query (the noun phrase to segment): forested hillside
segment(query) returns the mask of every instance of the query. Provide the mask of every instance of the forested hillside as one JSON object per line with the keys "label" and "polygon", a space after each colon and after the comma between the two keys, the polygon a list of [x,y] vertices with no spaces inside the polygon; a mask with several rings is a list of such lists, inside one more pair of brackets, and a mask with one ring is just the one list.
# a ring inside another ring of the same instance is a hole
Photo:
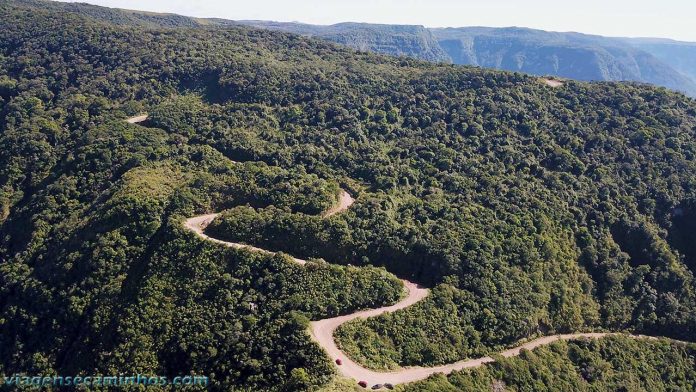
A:
{"label": "forested hillside", "polygon": [[[696,338],[696,234],[692,219],[696,214],[696,101],[664,89],[632,84],[568,82],[555,89],[530,76],[375,55],[300,36],[243,27],[157,27],[38,7],[32,2],[0,2],[0,204],[0,374],[148,373],[209,375],[216,390],[300,390],[325,383],[334,375],[329,360],[307,334],[307,321],[392,303],[403,293],[395,274],[434,288],[431,297],[415,306],[375,319],[350,323],[337,332],[341,344],[359,361],[376,368],[442,363],[479,354],[540,334],[596,329],[625,330],[692,341]],[[184,219],[196,213],[227,210],[209,230],[219,236],[325,261],[298,267],[285,258],[223,248],[201,240],[181,227]],[[325,221],[314,216],[334,203],[340,185],[358,199],[348,212]],[[125,117],[146,112],[151,116],[143,125],[126,124]]]}
{"label": "forested hillside", "polygon": [[576,33],[561,33],[523,28],[503,28],[465,27],[463,28],[445,28],[432,30],[438,41],[455,63],[531,73],[538,75],[553,75],[581,80],[632,81],[646,82],[684,92],[696,97],[696,79],[691,78],[688,73],[679,72],[667,58],[654,56],[649,48],[640,48],[620,39]]}
{"label": "forested hillside", "polygon": [[213,21],[222,24],[238,24],[261,28],[276,30],[316,37],[341,44],[358,50],[367,51],[395,56],[405,56],[435,62],[451,62],[451,58],[441,46],[431,31],[423,26],[407,25],[397,25],[358,23],[340,23],[328,26],[312,25],[307,24],[258,21],[228,21],[217,20]]}
{"label": "forested hillside", "polygon": [[613,337],[598,341],[557,342],[550,346],[526,352],[521,357],[510,359],[500,359],[495,363],[476,370],[458,372],[447,377],[435,376],[426,381],[414,383],[403,388],[402,392],[469,392],[512,391],[556,392],[575,391],[634,391],[639,392],[690,391],[696,389],[696,345],[682,346],[671,345],[665,342],[640,342],[626,338]]}
{"label": "forested hillside", "polygon": [[316,37],[360,50],[396,56],[406,56],[423,60],[476,66],[528,73],[541,76],[548,75],[587,81],[634,81],[663,86],[696,97],[695,43],[653,39],[624,39],[576,33],[564,33],[514,27],[506,28],[474,27],[448,28],[427,28],[416,25],[395,25],[360,23],[341,23],[325,26],[293,22],[251,21],[237,21],[218,18],[196,18],[177,15],[113,9],[78,3],[64,3],[39,0],[16,0],[36,7],[67,11],[116,24],[152,27],[200,27],[244,25]]}
{"label": "forested hillside", "polygon": [[588,81],[637,81],[666,87],[696,97],[696,68],[694,64],[696,44],[670,41],[613,38],[576,33],[563,33],[513,27],[509,28],[470,27],[454,28],[426,28],[422,26],[369,24],[365,23],[343,23],[327,26],[292,23],[257,21],[227,21],[219,19],[199,22],[225,25],[240,24],[322,38],[357,49],[392,55],[402,55],[424,60],[523,72],[541,76],[548,75]]}

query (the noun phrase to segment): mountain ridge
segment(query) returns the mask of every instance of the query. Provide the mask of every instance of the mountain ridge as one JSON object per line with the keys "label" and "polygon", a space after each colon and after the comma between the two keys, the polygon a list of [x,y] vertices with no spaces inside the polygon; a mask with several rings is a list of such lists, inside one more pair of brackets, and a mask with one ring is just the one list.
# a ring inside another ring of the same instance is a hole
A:
{"label": "mountain ridge", "polygon": [[513,71],[520,71],[537,75],[551,75],[581,80],[622,81],[646,82],[684,92],[692,96],[696,96],[696,80],[675,69],[649,52],[628,44],[626,40],[571,32],[564,33],[522,28],[504,28],[467,27],[436,29],[432,30],[439,42],[455,63],[476,65]]}
{"label": "mountain ridge", "polygon": [[79,13],[118,24],[151,27],[226,27],[240,25],[256,28],[276,30],[322,39],[363,51],[368,51],[395,56],[405,56],[427,61],[477,66],[528,73],[539,76],[553,76],[588,81],[624,81],[648,83],[672,89],[696,98],[696,44],[656,38],[630,38],[610,37],[574,32],[555,32],[522,27],[486,27],[482,26],[462,27],[428,28],[421,25],[400,25],[347,22],[325,25],[318,25],[296,22],[283,22],[256,20],[233,20],[218,18],[199,18],[167,13],[158,13],[101,7],[83,3],[64,3],[39,0],[20,0],[24,3]]}

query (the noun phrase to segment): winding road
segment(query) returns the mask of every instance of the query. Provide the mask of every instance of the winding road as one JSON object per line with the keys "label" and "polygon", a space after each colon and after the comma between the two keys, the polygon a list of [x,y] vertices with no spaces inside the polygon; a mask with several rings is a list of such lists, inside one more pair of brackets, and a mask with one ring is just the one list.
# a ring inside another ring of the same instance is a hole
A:
{"label": "winding road", "polygon": [[[431,367],[410,367],[391,372],[380,372],[368,369],[353,361],[342,351],[338,347],[333,337],[334,331],[341,325],[354,319],[372,317],[406,308],[420,301],[428,296],[429,290],[407,280],[402,280],[407,294],[404,298],[394,305],[361,311],[347,315],[326,319],[311,322],[310,335],[328,354],[333,360],[341,359],[342,365],[337,368],[343,376],[368,383],[369,385],[390,383],[395,385],[424,379],[433,374],[438,373],[448,374],[453,371],[480,366],[495,361],[490,357],[485,357],[467,360],[441,366]],[[194,217],[185,221],[184,226],[203,239],[236,249],[244,249],[271,255],[275,253],[264,249],[244,244],[224,241],[210,237],[204,233],[205,229],[220,213],[213,213]],[[569,340],[581,338],[602,338],[608,333],[579,333],[575,334],[546,336],[529,342],[501,353],[502,357],[510,357],[518,355],[522,349],[532,349],[559,340]],[[346,191],[342,190],[337,204],[322,215],[326,218],[347,210],[355,201]],[[293,257],[293,261],[302,265],[307,264],[306,260]]]}
{"label": "winding road", "polygon": [[[496,361],[490,356],[473,359],[469,359],[446,365],[431,367],[410,367],[388,372],[380,372],[368,369],[353,361],[342,351],[338,348],[332,334],[340,325],[355,319],[372,317],[406,308],[413,305],[427,297],[431,291],[410,281],[402,280],[407,295],[394,305],[379,308],[360,311],[351,314],[310,322],[310,335],[328,354],[332,360],[341,359],[342,365],[337,367],[340,374],[345,377],[359,381],[363,381],[370,385],[389,383],[393,385],[421,380],[437,373],[449,374],[453,371],[476,367]],[[184,222],[184,226],[203,239],[229,247],[237,249],[244,249],[271,255],[275,252],[244,244],[224,241],[210,237],[204,233],[205,229],[214,219],[218,217],[220,213],[212,213],[189,218]],[[504,357],[518,356],[523,349],[530,350],[560,340],[569,340],[601,338],[610,335],[620,335],[617,333],[577,333],[571,334],[546,336],[528,342],[500,353]],[[327,218],[347,210],[354,203],[354,199],[345,190],[341,190],[337,204],[323,213],[322,217]],[[147,120],[147,115],[142,115],[125,120],[133,125]],[[641,335],[625,335],[633,338],[652,339],[658,338]],[[293,261],[301,265],[307,264],[306,260],[292,257]]]}
{"label": "winding road", "polygon": [[[199,236],[207,240],[229,247],[237,249],[245,249],[251,251],[272,255],[277,253],[245,244],[224,241],[210,237],[204,233],[205,228],[216,218],[221,214],[212,212],[211,214],[201,215],[185,220],[185,227],[194,232]],[[345,190],[341,190],[337,204],[322,214],[323,217],[326,218],[346,210],[354,203],[354,199]],[[308,261],[291,256],[292,260],[300,265],[304,265]]]}

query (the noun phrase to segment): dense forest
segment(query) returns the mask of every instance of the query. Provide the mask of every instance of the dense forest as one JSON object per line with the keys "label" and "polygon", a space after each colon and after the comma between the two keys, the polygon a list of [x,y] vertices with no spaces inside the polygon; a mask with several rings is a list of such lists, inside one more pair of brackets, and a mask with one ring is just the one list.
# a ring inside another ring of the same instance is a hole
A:
{"label": "dense forest", "polygon": [[[427,300],[397,313],[347,324],[336,332],[340,345],[360,362],[374,368],[444,363],[485,353],[537,335],[584,330],[632,331],[693,341],[696,337],[696,229],[696,101],[665,89],[633,84],[568,82],[554,89],[529,76],[356,52],[317,40],[245,27],[167,27],[98,20],[89,15],[39,7],[40,2],[0,1],[0,286],[0,374],[148,373],[208,375],[216,390],[303,390],[328,383],[334,372],[328,359],[306,332],[308,321],[395,302],[403,292],[397,275],[434,288]],[[650,342],[563,343],[543,350],[565,366],[577,366],[579,350],[626,378],[644,371],[642,366],[617,369],[614,349],[646,354],[657,368],[679,357],[680,388],[695,378],[685,370],[694,352]],[[208,211],[225,211],[207,231],[212,235],[318,260],[302,268],[281,255],[271,256],[224,248],[200,240],[181,226],[184,218]],[[317,215],[334,203],[340,186],[358,199],[349,211],[326,220]],[[501,378],[496,367],[476,375],[458,374],[445,381],[455,386]],[[551,366],[531,355],[495,366]],[[145,112],[151,115],[143,125],[126,124],[125,117]],[[520,369],[517,383],[536,382]],[[619,384],[603,383],[594,388],[608,390]],[[554,374],[564,368],[552,367],[543,371]]]}
{"label": "dense forest", "polygon": [[535,75],[549,75],[577,80],[596,81],[634,81],[658,85],[684,92],[692,97],[696,97],[696,43],[654,39],[630,39],[607,37],[569,32],[555,32],[516,27],[463,27],[429,28],[413,25],[390,25],[363,23],[340,23],[332,25],[315,25],[293,22],[206,20],[198,19],[199,23],[228,25],[239,24],[317,37],[354,48],[383,54],[407,56],[424,60],[523,72]]}
{"label": "dense forest", "polygon": [[556,342],[550,346],[524,352],[520,357],[508,359],[500,358],[494,363],[475,370],[458,372],[446,377],[439,375],[424,381],[407,385],[401,392],[484,392],[527,391],[531,392],[594,391],[627,391],[642,392],[691,391],[696,389],[696,345],[681,346],[662,341],[640,342],[626,337],[612,337],[607,339],[588,341]]}
{"label": "dense forest", "polygon": [[81,3],[48,2],[44,0],[16,0],[45,9],[70,12],[125,26],[163,27],[230,26],[243,25],[286,32],[319,38],[360,50],[395,56],[405,56],[428,61],[478,66],[539,75],[550,75],[577,80],[600,81],[636,81],[674,89],[696,98],[696,44],[662,39],[635,39],[607,37],[570,32],[564,33],[513,27],[490,28],[485,27],[429,28],[417,25],[397,25],[347,22],[330,25],[316,25],[294,22],[275,22],[256,20],[232,20],[217,18],[196,18],[172,14],[112,9]]}

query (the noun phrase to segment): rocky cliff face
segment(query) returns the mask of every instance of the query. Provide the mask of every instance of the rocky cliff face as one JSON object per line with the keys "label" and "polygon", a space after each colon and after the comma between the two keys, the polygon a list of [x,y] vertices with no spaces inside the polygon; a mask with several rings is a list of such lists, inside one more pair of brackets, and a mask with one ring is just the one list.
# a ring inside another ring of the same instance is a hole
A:
{"label": "rocky cliff face", "polygon": [[651,54],[689,78],[696,81],[696,43],[675,41],[671,40],[655,39],[626,39],[626,42],[635,47],[645,51]]}
{"label": "rocky cliff face", "polygon": [[21,0],[21,2],[75,13],[107,21],[114,24],[172,28],[211,26],[222,27],[240,25],[287,32],[324,39],[356,49],[395,56],[406,56],[432,62],[447,62],[521,72],[538,75],[549,75],[581,80],[644,82],[666,87],[696,97],[696,44],[668,40],[611,38],[575,33],[561,33],[522,28],[500,28],[474,27],[429,29],[422,26],[355,23],[343,23],[325,26],[296,23],[193,18],[177,15],[118,10],[75,3],[48,2],[37,0]]}
{"label": "rocky cliff face", "polygon": [[580,80],[611,81],[631,81],[655,84],[696,96],[696,45],[657,42],[620,39],[574,33],[559,33],[523,28],[498,28],[476,27],[428,29],[421,26],[344,23],[327,26],[259,21],[242,21],[237,23],[260,28],[279,30],[325,39],[360,50],[398,56],[403,55],[432,62],[446,62],[523,72],[538,75],[551,75]]}
{"label": "rocky cliff face", "polygon": [[[696,96],[696,82],[672,67],[665,59],[672,57],[679,57],[675,50],[658,57],[641,48],[630,44],[625,40],[573,33],[557,33],[519,28],[475,28],[459,28],[431,29],[441,45],[455,64],[464,64],[522,72],[540,75],[552,75],[582,80],[619,81],[630,81],[645,82],[663,86]],[[689,68],[686,63],[682,68]]]}
{"label": "rocky cliff face", "polygon": [[391,25],[356,23],[343,23],[327,26],[308,25],[304,24],[257,21],[240,21],[239,24],[261,28],[278,30],[317,37],[345,45],[358,50],[374,52],[396,56],[405,56],[435,62],[451,62],[450,57],[441,47],[431,31],[422,26],[408,25]]}

